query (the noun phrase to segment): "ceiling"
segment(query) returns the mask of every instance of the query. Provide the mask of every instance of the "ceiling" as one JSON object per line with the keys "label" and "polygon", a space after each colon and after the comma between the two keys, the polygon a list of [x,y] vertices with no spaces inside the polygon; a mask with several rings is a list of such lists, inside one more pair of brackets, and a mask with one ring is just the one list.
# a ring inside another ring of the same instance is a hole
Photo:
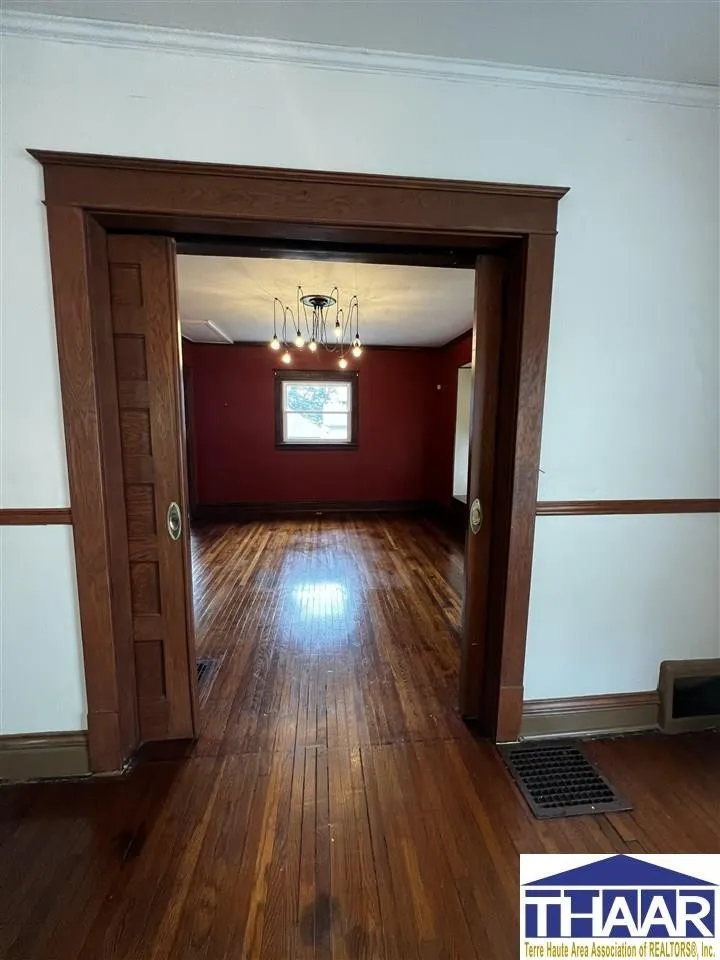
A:
{"label": "ceiling", "polygon": [[297,285],[301,284],[305,293],[329,293],[336,285],[340,292],[339,305],[344,308],[352,294],[358,294],[360,309],[360,336],[367,345],[436,346],[444,344],[472,327],[474,298],[474,270],[304,260],[193,256],[178,256],[179,307],[183,335],[193,340],[212,342],[245,341],[268,341],[272,335],[273,300],[276,295],[295,310]]}
{"label": "ceiling", "polygon": [[720,58],[720,0],[480,0],[245,0],[3,0],[3,8],[240,36],[260,37],[503,63],[669,81],[718,85]]}

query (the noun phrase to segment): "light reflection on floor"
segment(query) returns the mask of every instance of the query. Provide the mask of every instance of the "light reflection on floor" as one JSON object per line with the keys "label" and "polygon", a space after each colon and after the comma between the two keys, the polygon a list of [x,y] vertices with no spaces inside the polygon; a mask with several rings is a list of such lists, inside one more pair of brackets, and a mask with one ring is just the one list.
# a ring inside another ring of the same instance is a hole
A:
{"label": "light reflection on floor", "polygon": [[318,648],[340,647],[351,637],[356,619],[354,613],[357,608],[357,600],[350,597],[344,585],[335,582],[299,584],[293,587],[290,595],[295,609],[283,608],[287,616],[281,618],[280,628],[288,631],[287,635],[289,639],[303,646]]}
{"label": "light reflection on floor", "polygon": [[[447,628],[458,629],[461,607],[451,585],[462,583],[462,558],[431,530],[418,525],[413,539],[406,541],[404,527],[378,519],[356,524],[325,520],[240,525],[236,528],[219,526],[201,536],[193,535],[193,571],[198,649],[207,648],[206,638],[215,637],[218,625],[233,623],[232,638],[246,637],[259,629],[275,646],[277,655],[328,655],[327,669],[336,667],[335,657],[344,652],[359,655],[373,630],[383,637],[386,621],[392,620],[403,643]],[[224,553],[222,568],[216,568],[210,558],[227,538],[237,544],[233,553]],[[427,601],[419,605],[412,597],[418,586]],[[204,597],[206,586],[216,578],[212,598]]]}

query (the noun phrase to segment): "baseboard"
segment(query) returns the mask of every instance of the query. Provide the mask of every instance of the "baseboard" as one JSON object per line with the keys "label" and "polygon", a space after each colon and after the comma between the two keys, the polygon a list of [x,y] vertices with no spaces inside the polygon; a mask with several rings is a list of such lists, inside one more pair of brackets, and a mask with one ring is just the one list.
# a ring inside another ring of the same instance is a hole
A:
{"label": "baseboard", "polygon": [[193,512],[193,519],[198,522],[220,523],[225,522],[241,522],[251,520],[280,518],[321,514],[409,513],[427,513],[431,505],[426,501],[415,500],[383,501],[373,500],[367,501],[305,500],[290,502],[239,502],[197,505]]}
{"label": "baseboard", "polygon": [[84,730],[75,732],[41,733],[18,735],[0,736],[0,781],[16,782],[39,779],[87,776],[90,772],[87,734]]}
{"label": "baseboard", "polygon": [[659,718],[659,696],[657,691],[635,693],[524,701],[521,738],[531,738],[578,735],[617,734],[658,728]]}

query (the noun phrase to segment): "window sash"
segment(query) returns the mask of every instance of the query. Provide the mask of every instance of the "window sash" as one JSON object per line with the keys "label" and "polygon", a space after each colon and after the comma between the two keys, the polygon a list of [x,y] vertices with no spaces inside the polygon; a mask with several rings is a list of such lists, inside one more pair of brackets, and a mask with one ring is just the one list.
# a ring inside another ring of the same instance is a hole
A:
{"label": "window sash", "polygon": [[[289,412],[302,412],[347,413],[351,412],[352,404],[352,390],[350,381],[342,381],[302,380],[283,380],[283,410]],[[315,408],[309,407],[305,410],[295,406],[291,411],[288,405],[288,395],[299,387],[314,389],[343,390],[345,395],[345,403],[337,401],[324,408],[322,412]]]}
{"label": "window sash", "polygon": [[[311,379],[306,380],[295,379],[282,381],[282,441],[287,444],[318,445],[330,445],[345,446],[354,444],[353,429],[353,387],[350,381],[327,380]],[[299,384],[306,387],[337,390],[341,386],[346,394],[346,407],[342,410],[336,403],[322,410],[297,408],[289,409],[288,404],[288,392]],[[342,416],[344,423],[344,436],[338,437],[328,436],[290,435],[288,417],[317,414],[330,417],[337,422]]]}
{"label": "window sash", "polygon": [[295,443],[308,444],[315,444],[328,445],[326,444],[346,445],[352,442],[351,432],[352,426],[350,416],[347,414],[333,413],[332,416],[344,419],[344,435],[335,437],[326,435],[313,436],[312,434],[291,434],[289,428],[288,418],[294,416],[302,416],[302,412],[298,411],[285,411],[283,414],[283,442],[291,444]]}

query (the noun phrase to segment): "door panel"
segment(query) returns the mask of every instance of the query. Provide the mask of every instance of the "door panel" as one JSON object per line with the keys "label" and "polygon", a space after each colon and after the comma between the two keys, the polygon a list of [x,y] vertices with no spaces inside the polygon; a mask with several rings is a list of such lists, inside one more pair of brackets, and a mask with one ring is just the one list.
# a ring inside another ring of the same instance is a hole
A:
{"label": "door panel", "polygon": [[[495,467],[495,443],[497,426],[504,273],[504,260],[500,257],[485,256],[478,259],[476,266],[475,319],[473,346],[473,386],[467,502],[469,518],[474,500],[478,500],[482,513],[482,522],[477,533],[471,532],[469,522],[466,534],[465,595],[460,678],[460,710],[464,717],[481,719],[486,726],[492,713],[485,701],[484,691],[488,680],[488,671],[500,667],[492,662],[492,642],[488,630],[490,594],[488,588],[490,574],[493,510],[493,486]],[[488,728],[483,733],[493,735],[495,731]]]}
{"label": "door panel", "polygon": [[[174,243],[170,239],[138,236],[110,236],[108,242],[111,310],[117,384],[129,555],[133,636],[140,737],[142,741],[193,737],[195,733],[196,687],[191,608],[187,601],[189,590],[188,536],[182,434],[178,321],[177,317]],[[180,540],[173,540],[168,532],[167,515],[170,503],[178,503],[183,524]]]}

